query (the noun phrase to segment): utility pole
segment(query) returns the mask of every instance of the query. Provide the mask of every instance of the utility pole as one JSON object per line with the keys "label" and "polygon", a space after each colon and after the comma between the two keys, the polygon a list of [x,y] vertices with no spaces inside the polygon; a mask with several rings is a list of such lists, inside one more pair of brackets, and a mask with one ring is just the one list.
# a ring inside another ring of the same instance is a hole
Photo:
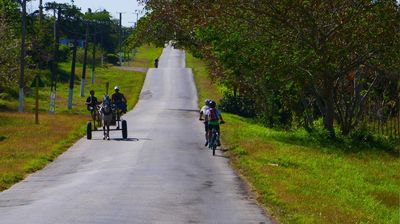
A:
{"label": "utility pole", "polygon": [[94,23],[93,41],[93,54],[92,67],[92,71],[91,84],[94,84],[95,74],[96,58],[96,44],[97,40],[96,35],[97,35],[96,30],[96,23]]}
{"label": "utility pole", "polygon": [[104,46],[103,42],[104,44],[103,39],[103,33],[101,30],[101,66],[104,67],[104,51],[103,53],[104,49],[103,51],[103,44]]}
{"label": "utility pole", "polygon": [[89,21],[86,21],[86,28],[85,37],[84,54],[83,64],[82,73],[81,83],[80,96],[83,97],[84,95],[85,83],[86,75],[87,57],[88,50],[88,46],[89,28]]}
{"label": "utility pole", "polygon": [[122,66],[122,12],[119,12],[119,30],[120,28],[119,33],[119,56],[120,66]]}
{"label": "utility pole", "polygon": [[[73,103],[72,105],[73,98],[73,94],[74,84],[75,75],[76,59],[77,52],[78,38],[77,34],[76,33],[72,36],[74,36],[73,41],[72,52],[73,50],[72,59],[71,69],[70,82],[69,88],[68,105],[68,109],[71,110],[72,110]],[[73,6],[75,1],[71,0],[72,4]]]}
{"label": "utility pole", "polygon": [[[138,24],[138,19],[140,11],[141,10],[135,10],[133,14],[136,14],[136,21],[133,28],[135,28],[133,29],[137,28]],[[136,53],[136,48],[135,48],[133,49],[132,50],[132,59],[133,61]]]}
{"label": "utility pole", "polygon": [[43,13],[43,5],[42,1],[44,0],[40,0],[39,3],[39,21],[40,27],[42,25]]}
{"label": "utility pole", "polygon": [[136,25],[137,27],[139,12],[140,14],[140,10],[134,10],[136,11],[132,14],[136,14]]}
{"label": "utility pole", "polygon": [[68,109],[71,110],[72,108],[73,91],[74,85],[75,69],[76,59],[77,45],[77,41],[75,37],[72,48],[73,53],[71,69],[70,83],[69,88],[68,106]]}
{"label": "utility pole", "polygon": [[35,124],[39,124],[39,76],[36,76],[34,80],[35,84],[35,113]]}
{"label": "utility pole", "polygon": [[128,66],[130,66],[130,51],[127,44],[124,46],[126,46],[125,49],[125,53],[127,54],[127,58]]}
{"label": "utility pole", "polygon": [[21,0],[20,3],[22,7],[22,14],[21,39],[21,43],[20,62],[20,70],[19,89],[19,112],[23,112],[24,88],[25,76],[24,71],[25,73],[25,60],[26,50],[25,46],[26,36],[26,4],[27,0]]}
{"label": "utility pole", "polygon": [[[51,62],[51,85],[50,96],[49,111],[50,115],[55,113],[56,101],[57,72],[58,68],[57,64],[58,58],[59,38],[59,27],[58,29],[59,24],[59,20],[61,17],[61,9],[59,6],[58,9],[54,8],[53,9],[54,25],[53,29],[54,33],[53,59]],[[56,10],[57,12],[57,18],[56,15]]]}
{"label": "utility pole", "polygon": [[[132,52],[128,49],[127,48],[128,60],[128,67],[130,63],[131,58],[130,60],[130,52]],[[132,32],[133,32],[137,23],[138,22],[129,22],[127,23],[133,24],[132,27]],[[132,55],[132,61],[134,59],[133,56],[135,55]]]}
{"label": "utility pole", "polygon": [[[121,46],[122,58],[122,62],[125,62],[126,60],[125,47],[122,45],[124,45],[121,41]],[[124,40],[125,38],[125,31],[126,30],[122,29],[122,38],[120,39]],[[121,65],[122,67],[122,64]]]}

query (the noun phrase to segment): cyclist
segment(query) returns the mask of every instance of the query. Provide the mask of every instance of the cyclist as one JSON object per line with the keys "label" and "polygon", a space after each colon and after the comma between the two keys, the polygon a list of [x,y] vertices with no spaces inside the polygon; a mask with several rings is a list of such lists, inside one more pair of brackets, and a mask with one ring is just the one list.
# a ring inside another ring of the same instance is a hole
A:
{"label": "cyclist", "polygon": [[125,97],[122,93],[119,92],[119,87],[117,86],[114,87],[115,92],[116,93],[112,94],[111,100],[112,104],[114,104],[118,110],[119,108],[123,114],[127,112],[127,101]]}
{"label": "cyclist", "polygon": [[[217,109],[216,108],[216,104],[214,101],[212,101],[208,103],[210,107],[209,109],[206,113],[206,119],[208,122],[208,139],[211,139],[212,129],[214,128],[217,130],[218,136],[220,136],[220,126],[219,124],[225,123],[222,117],[221,112]],[[219,138],[218,139],[217,145],[219,146],[221,145],[220,142]]]}
{"label": "cyclist", "polygon": [[205,104],[201,109],[199,113],[200,115],[199,120],[204,121],[205,131],[205,140],[206,138],[205,146],[209,145],[208,144],[208,137],[207,139],[208,133],[208,121],[202,118],[204,115],[204,118],[206,114],[210,107],[209,108],[209,104],[211,101],[210,99],[206,99],[205,102]]}
{"label": "cyclist", "polygon": [[158,68],[159,60],[157,57],[154,61],[154,64],[155,68]]}
{"label": "cyclist", "polygon": [[92,111],[96,109],[97,105],[99,105],[99,103],[96,97],[94,96],[95,92],[94,90],[90,90],[90,95],[87,99],[85,104],[87,105],[87,110],[92,112]]}

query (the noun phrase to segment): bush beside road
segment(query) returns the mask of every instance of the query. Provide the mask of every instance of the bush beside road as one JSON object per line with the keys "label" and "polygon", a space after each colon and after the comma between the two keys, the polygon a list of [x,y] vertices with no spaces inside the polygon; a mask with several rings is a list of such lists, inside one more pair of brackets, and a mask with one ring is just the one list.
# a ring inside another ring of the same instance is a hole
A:
{"label": "bush beside road", "polygon": [[[267,128],[257,124],[252,120],[235,115],[223,113],[223,117],[226,122],[221,128],[223,145],[226,150],[232,165],[251,186],[257,197],[258,202],[274,217],[282,223],[399,223],[400,219],[400,162],[398,154],[391,152],[383,152],[372,147],[365,147],[352,144],[333,144],[325,143],[317,136],[312,136],[303,130],[289,131],[281,131]],[[205,99],[210,98],[219,101],[222,95],[221,87],[209,81],[208,73],[204,63],[188,54],[187,61],[187,67],[193,68],[199,99],[199,106],[202,106]]]}

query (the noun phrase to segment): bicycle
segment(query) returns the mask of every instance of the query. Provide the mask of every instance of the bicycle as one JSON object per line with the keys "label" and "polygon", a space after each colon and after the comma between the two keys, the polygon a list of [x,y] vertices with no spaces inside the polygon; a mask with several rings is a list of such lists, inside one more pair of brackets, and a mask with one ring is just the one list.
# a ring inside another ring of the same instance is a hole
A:
{"label": "bicycle", "polygon": [[[211,139],[210,137],[208,147],[213,150],[213,156],[215,156],[215,151],[217,147],[218,146],[221,144],[218,144],[220,140],[220,137],[218,132],[215,126],[213,126],[211,130]],[[220,122],[220,124],[224,124],[224,122]]]}

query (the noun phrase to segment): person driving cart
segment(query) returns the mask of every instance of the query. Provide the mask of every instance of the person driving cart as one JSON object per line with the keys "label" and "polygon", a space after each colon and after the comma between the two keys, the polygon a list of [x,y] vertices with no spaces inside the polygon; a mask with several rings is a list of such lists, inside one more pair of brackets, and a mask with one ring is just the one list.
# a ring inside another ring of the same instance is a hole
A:
{"label": "person driving cart", "polygon": [[127,101],[125,97],[122,93],[119,92],[119,88],[120,87],[116,86],[114,88],[115,93],[112,95],[111,101],[113,105],[114,104],[116,108],[121,110],[123,114],[127,112]]}
{"label": "person driving cart", "polygon": [[97,105],[99,105],[99,103],[97,99],[94,95],[95,94],[94,90],[90,90],[90,95],[87,99],[85,104],[87,105],[87,109],[88,111],[92,111],[96,109]]}

